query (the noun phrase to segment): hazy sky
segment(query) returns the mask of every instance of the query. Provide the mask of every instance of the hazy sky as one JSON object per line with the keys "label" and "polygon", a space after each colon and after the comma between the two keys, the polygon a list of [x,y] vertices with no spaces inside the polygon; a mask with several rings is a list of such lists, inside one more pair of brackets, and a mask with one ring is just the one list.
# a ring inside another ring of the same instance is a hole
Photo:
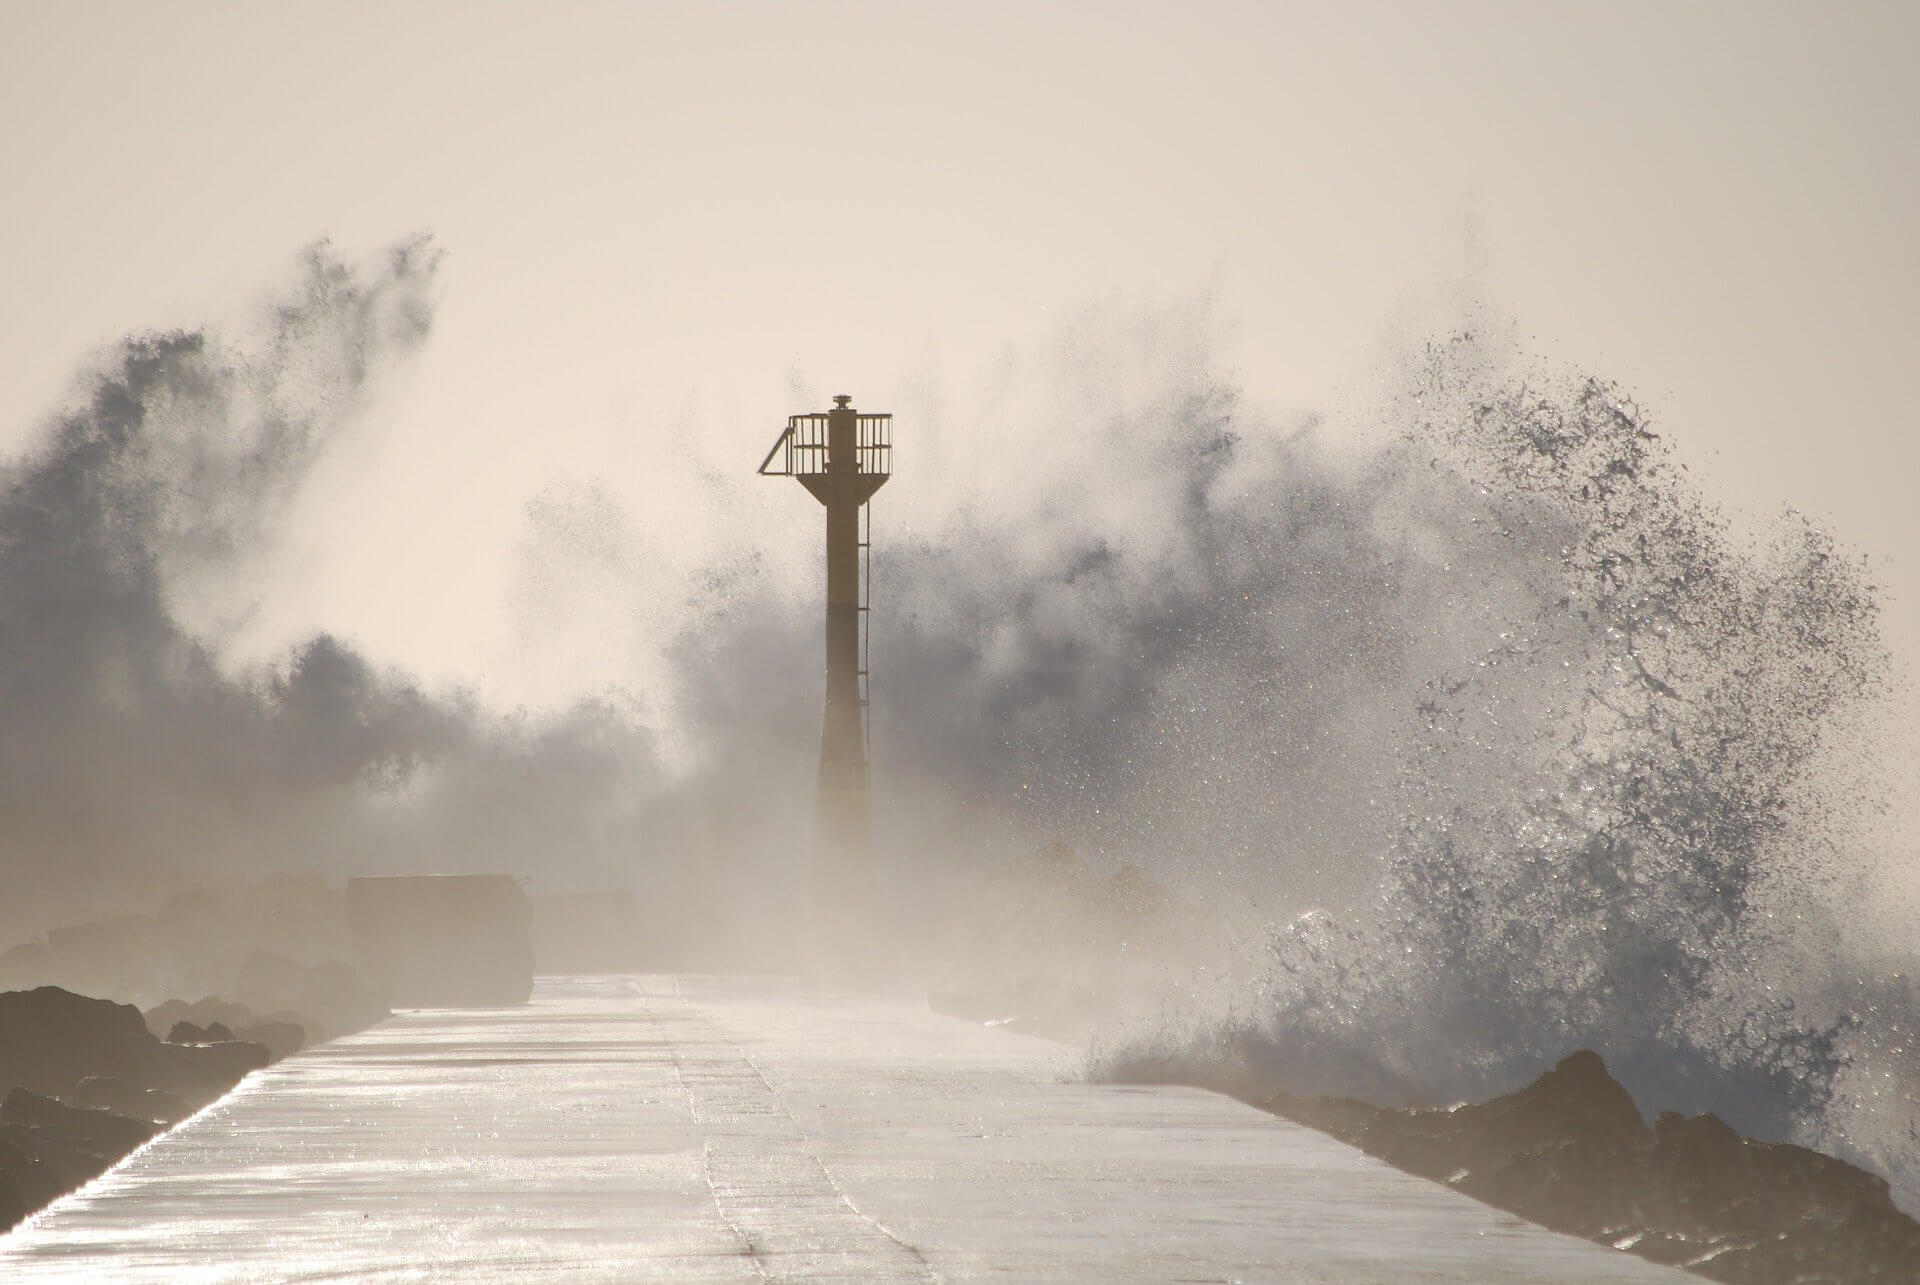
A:
{"label": "hazy sky", "polygon": [[[344,460],[317,480],[263,630],[333,626],[392,661],[487,683],[507,699],[556,695],[504,672],[506,586],[528,498],[558,481],[649,476],[655,498],[685,490],[685,454],[750,469],[784,417],[846,390],[869,410],[923,407],[981,381],[1002,353],[1037,344],[1087,305],[1146,308],[1210,293],[1232,332],[1226,357],[1258,402],[1282,410],[1323,406],[1367,383],[1384,335],[1458,323],[1457,301],[1483,297],[1542,353],[1623,380],[1731,500],[1761,513],[1792,502],[1886,562],[1895,641],[1910,672],[1920,657],[1920,462],[1909,377],[1920,355],[1920,184],[1916,6],[1705,4],[483,4],[0,3],[0,282],[0,444],[22,442],[87,351],[130,329],[240,317],[322,235],[355,249],[429,229],[449,255],[440,325],[423,359]],[[765,512],[797,523],[806,510],[768,484]],[[699,538],[725,540],[724,513]]]}

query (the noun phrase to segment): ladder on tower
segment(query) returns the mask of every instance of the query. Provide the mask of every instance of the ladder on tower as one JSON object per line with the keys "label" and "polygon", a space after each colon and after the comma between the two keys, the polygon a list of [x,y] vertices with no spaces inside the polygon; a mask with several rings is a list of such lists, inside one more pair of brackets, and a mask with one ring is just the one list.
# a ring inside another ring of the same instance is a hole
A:
{"label": "ladder on tower", "polygon": [[863,750],[870,764],[872,754],[870,715],[871,572],[872,562],[872,504],[870,500],[860,507],[860,524],[858,545],[861,560],[859,601],[857,606],[859,631],[858,700],[861,713]]}

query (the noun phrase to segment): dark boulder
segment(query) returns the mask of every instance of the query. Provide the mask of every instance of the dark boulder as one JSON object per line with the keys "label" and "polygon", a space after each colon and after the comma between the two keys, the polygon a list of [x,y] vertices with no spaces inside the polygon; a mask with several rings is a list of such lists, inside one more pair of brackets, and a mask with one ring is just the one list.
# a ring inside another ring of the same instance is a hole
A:
{"label": "dark boulder", "polygon": [[144,1015],[148,1028],[156,1037],[165,1038],[182,1022],[203,1029],[218,1021],[236,1030],[254,1020],[254,1014],[244,1005],[210,996],[191,1003],[177,999],[170,999],[147,1010]]}
{"label": "dark boulder", "polygon": [[155,1123],[128,1118],[103,1110],[71,1106],[49,1097],[16,1087],[0,1103],[0,1124],[39,1126],[62,1131],[81,1141],[90,1152],[115,1157],[123,1156],[148,1141],[161,1130]]}
{"label": "dark boulder", "polygon": [[164,1044],[161,1048],[188,1080],[206,1087],[205,1096],[183,1095],[195,1106],[203,1106],[225,1093],[249,1073],[269,1065],[272,1059],[266,1048],[260,1044],[235,1040],[184,1045]]}
{"label": "dark boulder", "polygon": [[1674,1112],[1663,1112],[1655,1123],[1652,1147],[1647,1159],[1643,1201],[1652,1220],[1671,1226],[1699,1226],[1714,1220],[1735,1227],[1742,1235],[1764,1235],[1766,1229],[1758,1225],[1759,1205],[1751,1199],[1755,1185],[1754,1153],[1744,1138],[1714,1114],[1686,1117]]}
{"label": "dark boulder", "polygon": [[216,1099],[249,1071],[267,1063],[266,1049],[258,1045],[239,1042],[195,1046],[166,1044],[153,1037],[137,1009],[45,986],[32,991],[0,993],[0,1092],[20,1086],[46,1096],[71,1098],[81,1081],[93,1076],[110,1076],[141,1089],[158,1089],[196,1107]]}
{"label": "dark boulder", "polygon": [[28,1210],[24,1197],[7,1164],[6,1142],[0,1138],[0,1233],[23,1219]]}
{"label": "dark boulder", "polygon": [[1524,1089],[1477,1106],[1462,1108],[1476,1116],[1476,1127],[1497,1147],[1517,1150],[1557,1142],[1582,1142],[1604,1147],[1637,1148],[1648,1139],[1649,1131],[1629,1093],[1608,1072],[1600,1056],[1588,1049],[1569,1055]]}
{"label": "dark boulder", "polygon": [[112,1158],[86,1150],[81,1142],[60,1130],[43,1126],[0,1123],[0,1175],[18,1196],[22,1215],[29,1213],[97,1176],[112,1164]]}
{"label": "dark boulder", "polygon": [[0,1093],[18,1085],[49,1096],[68,1096],[88,1075],[109,1074],[141,1084],[165,1088],[151,1074],[162,1065],[159,1045],[147,1030],[137,1008],[86,997],[55,987],[41,987],[28,991],[0,992]]}
{"label": "dark boulder", "polygon": [[1459,1126],[1466,1142],[1463,1163],[1474,1171],[1472,1177],[1457,1184],[1462,1190],[1543,1224],[1588,1237],[1642,1221],[1637,1202],[1638,1156],[1651,1135],[1630,1095],[1608,1072],[1598,1055],[1584,1050],[1571,1055],[1519,1092],[1459,1110]]}
{"label": "dark boulder", "polygon": [[191,1021],[183,1020],[174,1023],[166,1037],[166,1042],[172,1044],[203,1044],[231,1042],[236,1039],[234,1032],[224,1023],[215,1020],[203,1028]]}
{"label": "dark boulder", "polygon": [[[267,1064],[271,1056],[263,1044],[229,1038],[172,1044],[156,1038],[137,1009],[51,987],[0,993],[0,1147],[0,1228],[93,1178],[170,1124],[220,1096],[248,1073]],[[218,1021],[177,1032],[181,1036],[231,1036],[231,1031]]]}
{"label": "dark boulder", "polygon": [[103,1111],[72,1107],[29,1090],[15,1088],[0,1103],[0,1221],[1,1228],[97,1176],[159,1132],[157,1126]]}
{"label": "dark boulder", "polygon": [[1598,1055],[1584,1051],[1569,1057],[1521,1091],[1485,1102],[1440,1110],[1389,1111],[1356,1102],[1328,1099],[1270,1101],[1269,1108],[1322,1128],[1407,1171],[1452,1185],[1461,1191],[1559,1229],[1590,1237],[1637,1219],[1633,1195],[1635,1156],[1651,1136],[1628,1092],[1610,1077]]}
{"label": "dark boulder", "polygon": [[105,1110],[128,1118],[172,1125],[192,1114],[192,1109],[183,1099],[156,1089],[143,1090],[113,1076],[92,1076],[81,1081],[70,1101],[76,1106]]}
{"label": "dark boulder", "polygon": [[292,1014],[278,1013],[259,1019],[243,1004],[210,996],[191,1003],[171,999],[147,1011],[144,1016],[149,1030],[173,1043],[198,1043],[221,1039],[234,1039],[265,1045],[273,1061],[279,1061],[303,1049],[307,1043],[307,1021]]}
{"label": "dark boulder", "polygon": [[1920,1226],[1894,1207],[1886,1181],[1840,1160],[1797,1146],[1747,1140],[1714,1115],[1663,1113],[1649,1130],[1627,1091],[1610,1077],[1598,1055],[1582,1050],[1515,1094],[1444,1110],[1390,1110],[1348,1100],[1279,1094],[1265,1101],[1268,1109],[1341,1138],[1405,1170],[1431,1178],[1557,1231],[1586,1236],[1664,1264],[1681,1265],[1714,1279],[1748,1285],[1828,1281],[1912,1281],[1920,1278]]}
{"label": "dark boulder", "polygon": [[264,1020],[240,1026],[235,1031],[235,1038],[240,1041],[258,1044],[266,1048],[272,1060],[278,1061],[299,1052],[306,1044],[307,1038],[304,1025],[292,1020]]}

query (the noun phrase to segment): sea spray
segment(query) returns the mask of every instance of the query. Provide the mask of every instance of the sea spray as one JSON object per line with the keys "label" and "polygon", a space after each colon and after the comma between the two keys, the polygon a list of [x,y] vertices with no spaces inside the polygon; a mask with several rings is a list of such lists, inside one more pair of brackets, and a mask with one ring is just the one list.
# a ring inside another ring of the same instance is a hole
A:
{"label": "sea spray", "polygon": [[1408,401],[1406,446],[1461,482],[1513,574],[1534,596],[1484,651],[1431,678],[1410,714],[1400,768],[1405,814],[1372,915],[1298,918],[1238,963],[1240,994],[1214,992],[1154,1029],[1109,1030],[1096,1056],[1105,1074],[1191,1074],[1243,1091],[1257,1085],[1402,1103],[1462,1100],[1511,1089],[1575,1047],[1597,1048],[1649,1109],[1713,1110],[1747,1132],[1819,1145],[1889,1175],[1909,1203],[1920,1189],[1912,1152],[1914,992],[1901,977],[1872,979],[1836,940],[1829,916],[1859,860],[1845,849],[1848,816],[1864,808],[1859,715],[1886,682],[1874,591],[1862,560],[1792,513],[1774,524],[1767,547],[1745,545],[1700,493],[1643,413],[1618,390],[1593,380],[1487,384],[1469,338],[1432,350]]}
{"label": "sea spray", "polygon": [[[1574,1046],[1595,1045],[1647,1106],[1721,1110],[1748,1131],[1787,1134],[1867,1161],[1913,1195],[1912,984],[1859,961],[1830,912],[1859,859],[1839,831],[1853,796],[1831,787],[1840,729],[1881,673],[1870,592],[1857,561],[1797,518],[1781,521],[1772,551],[1744,546],[1677,468],[1647,417],[1605,384],[1535,375],[1495,342],[1438,344],[1365,423],[1378,446],[1360,449],[1314,416],[1274,416],[1241,397],[1204,308],[1096,309],[1070,324],[1056,351],[1011,364],[975,402],[953,396],[946,448],[927,407],[928,455],[965,441],[971,468],[903,470],[889,493],[875,583],[877,825],[904,940],[980,865],[1058,835],[1110,870],[1130,860],[1231,930],[1193,944],[1157,1014],[1105,1034],[1108,1065],[1185,1062],[1193,1075],[1429,1102],[1512,1088]],[[799,875],[817,721],[817,611],[760,549],[744,547],[678,586],[649,579],[632,601],[660,616],[658,690],[600,693],[552,716],[485,710],[467,695],[430,694],[334,638],[301,639],[269,670],[231,674],[217,640],[245,598],[188,609],[272,534],[315,457],[428,331],[431,256],[348,266],[321,252],[281,301],[279,338],[249,349],[209,334],[137,339],[116,350],[8,479],[0,600],[5,629],[10,868],[38,881],[34,915],[98,912],[143,870],[170,863],[205,871],[471,869],[533,874],[547,885],[635,887],[663,964],[780,967]],[[648,574],[643,513],[631,529],[590,486],[532,498],[521,612],[561,619],[544,589]],[[606,645],[642,647],[626,612],[584,612],[621,632]],[[586,544],[594,575],[567,575],[568,546]]]}
{"label": "sea spray", "polygon": [[32,895],[7,898],[0,920],[15,932],[120,896],[129,902],[156,871],[227,867],[250,856],[273,824],[296,824],[305,801],[371,773],[393,776],[447,738],[446,714],[323,638],[294,650],[281,672],[250,682],[225,673],[213,634],[247,607],[232,592],[236,569],[270,540],[288,497],[375,392],[388,370],[418,348],[429,333],[437,256],[428,243],[409,240],[371,264],[349,266],[322,245],[305,256],[297,281],[269,310],[260,334],[233,340],[203,329],[133,336],[101,353],[0,486],[0,804],[7,869]]}

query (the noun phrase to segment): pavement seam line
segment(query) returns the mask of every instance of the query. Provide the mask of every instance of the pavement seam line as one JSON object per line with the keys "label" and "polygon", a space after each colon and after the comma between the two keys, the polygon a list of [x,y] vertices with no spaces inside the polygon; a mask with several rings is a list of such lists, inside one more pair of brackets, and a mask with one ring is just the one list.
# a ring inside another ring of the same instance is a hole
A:
{"label": "pavement seam line", "polygon": [[[712,1136],[708,1135],[703,1140],[701,1167],[702,1180],[706,1184],[716,1215],[741,1247],[741,1256],[752,1263],[757,1274],[764,1279],[771,1279],[770,1273],[753,1238],[729,1216],[714,1181],[711,1164]],[[637,982],[629,985],[667,1050],[682,1097],[687,1102],[690,1114],[697,1116],[694,1096],[688,1084],[682,1064],[681,1051],[662,1023],[647,994]]]}
{"label": "pavement seam line", "polygon": [[[695,1010],[682,989],[680,977],[672,978],[674,995],[689,1016],[725,1044],[737,1060],[745,1065],[764,1088],[791,1131],[788,1140],[798,1144],[819,1175],[826,1188],[858,1220],[874,1230],[911,1258],[925,1278],[936,1281],[942,1279],[922,1251],[861,1209],[840,1185],[812,1145],[813,1141],[805,1132],[787,1105],[784,1094],[769,1081],[764,1071],[748,1052],[720,1026]],[[713,1186],[710,1162],[707,1171],[709,1186]],[[711,1161],[710,1139],[704,1155]],[[676,1047],[676,1072],[680,1071]],[[721,1199],[716,1190],[716,1201]]]}

